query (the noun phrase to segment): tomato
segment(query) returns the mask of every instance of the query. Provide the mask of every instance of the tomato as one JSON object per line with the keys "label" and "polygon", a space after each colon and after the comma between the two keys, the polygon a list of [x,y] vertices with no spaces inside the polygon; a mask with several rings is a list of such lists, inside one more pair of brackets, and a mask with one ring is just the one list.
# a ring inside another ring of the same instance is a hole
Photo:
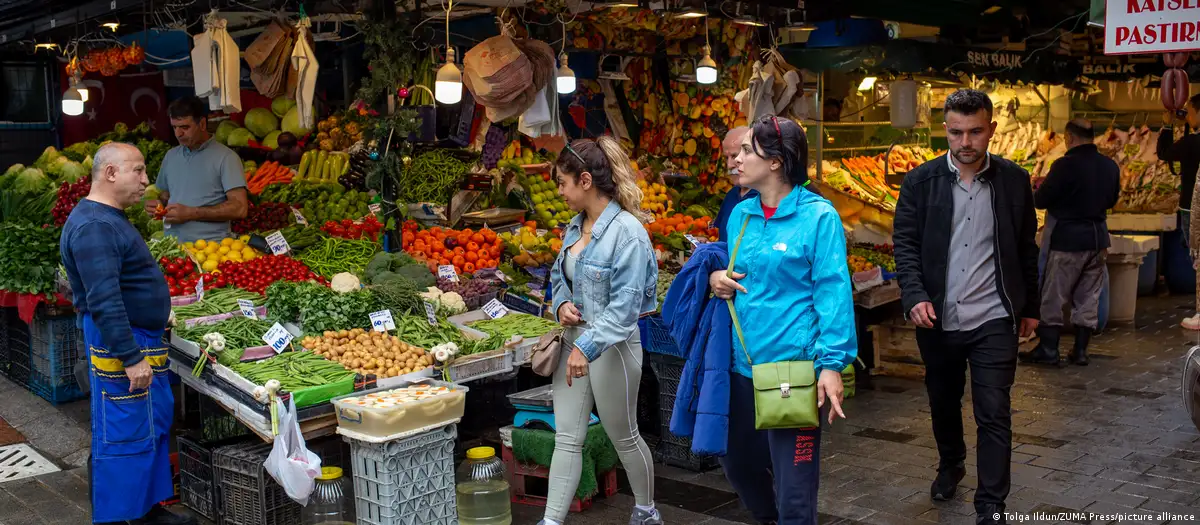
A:
{"label": "tomato", "polygon": [[180,269],[177,263],[169,263],[167,267],[167,273],[173,274],[178,274]]}

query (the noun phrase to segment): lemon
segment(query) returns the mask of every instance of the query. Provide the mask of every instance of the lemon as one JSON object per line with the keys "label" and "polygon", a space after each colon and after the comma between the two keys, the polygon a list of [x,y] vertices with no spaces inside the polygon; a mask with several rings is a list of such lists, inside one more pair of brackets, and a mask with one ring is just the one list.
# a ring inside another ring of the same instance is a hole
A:
{"label": "lemon", "polygon": [[245,248],[245,244],[241,241],[233,241],[229,246],[231,251],[241,251]]}
{"label": "lemon", "polygon": [[252,248],[246,247],[241,250],[241,254],[244,260],[251,260],[256,257],[256,252]]}
{"label": "lemon", "polygon": [[227,256],[227,260],[233,262],[243,262],[243,260],[240,252],[230,252]]}
{"label": "lemon", "polygon": [[232,238],[225,238],[220,241],[221,246],[229,246],[232,244],[233,240]]}
{"label": "lemon", "polygon": [[228,254],[231,250],[230,246],[228,245],[223,245],[217,250],[219,254],[223,255]]}
{"label": "lemon", "polygon": [[195,258],[197,262],[203,264],[207,259],[207,257],[205,253],[200,253],[195,256]]}
{"label": "lemon", "polygon": [[211,243],[204,248],[204,252],[210,254],[216,254],[218,250],[219,245]]}
{"label": "lemon", "polygon": [[217,269],[218,265],[218,262],[214,260],[208,260],[202,264],[202,269],[206,272],[211,272]]}
{"label": "lemon", "polygon": [[195,241],[195,246],[200,249],[205,249],[208,244],[208,242],[204,239],[197,239],[199,240]]}
{"label": "lemon", "polygon": [[246,243],[250,241],[250,236],[248,235],[242,235],[237,239],[243,243]]}

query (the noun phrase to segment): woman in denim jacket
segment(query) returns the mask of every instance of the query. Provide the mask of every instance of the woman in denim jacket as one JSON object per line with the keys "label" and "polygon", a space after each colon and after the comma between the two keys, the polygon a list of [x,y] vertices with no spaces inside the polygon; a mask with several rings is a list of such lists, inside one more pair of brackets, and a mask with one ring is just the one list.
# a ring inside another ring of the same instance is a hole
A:
{"label": "woman in denim jacket", "polygon": [[557,428],[543,525],[562,525],[576,491],[582,468],[582,452],[593,404],[627,474],[636,500],[630,525],[657,525],[663,523],[653,503],[653,458],[638,430],[636,410],[643,358],[637,323],[640,315],[656,310],[657,263],[650,240],[640,220],[641,191],[637,188],[630,161],[616,140],[605,136],[597,140],[578,139],[564,148],[555,165],[560,194],[571,208],[579,213],[566,228],[562,249],[551,271],[553,310],[573,344],[553,377],[554,410]]}
{"label": "woman in denim jacket", "polygon": [[731,212],[728,224],[730,251],[741,241],[731,279],[724,270],[710,273],[710,287],[719,299],[733,299],[745,343],[733,336],[733,369],[730,375],[728,446],[726,455],[719,460],[729,481],[756,520],[763,524],[816,525],[821,428],[756,430],[754,391],[750,355],[754,364],[812,359],[817,375],[818,406],[827,410],[830,424],[835,415],[845,417],[841,407],[843,392],[841,371],[856,358],[857,346],[850,275],[847,269],[845,235],[839,215],[830,202],[807,188],[807,141],[798,123],[769,115],[754,122],[733,164],[740,169],[742,184],[759,192],[758,196],[742,202]]}

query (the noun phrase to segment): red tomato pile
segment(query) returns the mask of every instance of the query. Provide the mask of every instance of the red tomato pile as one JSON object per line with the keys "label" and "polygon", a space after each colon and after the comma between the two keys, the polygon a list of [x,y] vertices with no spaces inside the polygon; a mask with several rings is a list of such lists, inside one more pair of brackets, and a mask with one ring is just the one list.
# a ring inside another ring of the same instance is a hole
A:
{"label": "red tomato pile", "polygon": [[290,257],[284,256],[266,255],[247,262],[224,262],[219,265],[218,279],[229,285],[260,294],[263,294],[269,285],[279,280],[296,281],[316,281],[322,284],[328,284],[326,280],[312,272],[309,268],[299,261]]}
{"label": "red tomato pile", "polygon": [[377,240],[384,226],[376,219],[374,215],[368,215],[359,222],[356,222],[349,219],[345,219],[340,222],[328,221],[323,225],[321,229],[331,236],[350,239],[356,239],[369,238],[372,240]]}
{"label": "red tomato pile", "polygon": [[[197,282],[201,276],[197,271],[195,264],[187,257],[172,258],[164,257],[158,261],[168,284],[171,296],[194,295]],[[210,288],[211,282],[206,278],[206,289]]]}

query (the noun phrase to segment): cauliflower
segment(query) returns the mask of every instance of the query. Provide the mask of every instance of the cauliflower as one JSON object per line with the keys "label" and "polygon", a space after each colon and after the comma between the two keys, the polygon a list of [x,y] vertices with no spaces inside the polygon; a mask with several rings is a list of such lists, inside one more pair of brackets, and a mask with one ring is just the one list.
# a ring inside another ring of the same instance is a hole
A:
{"label": "cauliflower", "polygon": [[343,272],[334,275],[330,283],[330,287],[335,291],[341,293],[346,293],[355,291],[361,288],[361,283],[359,279],[352,274]]}
{"label": "cauliflower", "polygon": [[462,296],[456,292],[449,292],[439,296],[439,302],[453,315],[461,314],[467,312],[468,309]]}
{"label": "cauliflower", "polygon": [[420,294],[423,300],[436,303],[439,302],[439,299],[442,295],[442,291],[435,287],[430,287],[425,291]]}

